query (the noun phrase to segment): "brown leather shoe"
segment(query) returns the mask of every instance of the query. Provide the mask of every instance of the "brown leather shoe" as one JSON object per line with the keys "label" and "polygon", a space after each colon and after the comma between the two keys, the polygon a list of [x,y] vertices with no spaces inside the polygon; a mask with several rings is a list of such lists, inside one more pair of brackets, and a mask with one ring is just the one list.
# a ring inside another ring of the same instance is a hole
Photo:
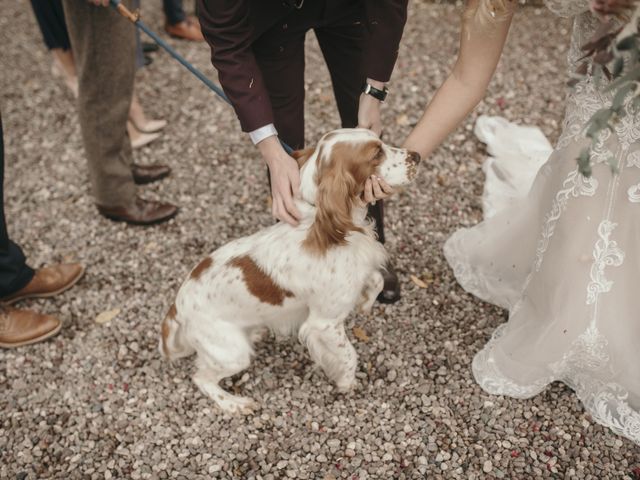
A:
{"label": "brown leather shoe", "polygon": [[139,185],[151,183],[167,177],[171,172],[171,168],[165,165],[154,164],[152,165],[141,165],[133,164],[132,171],[134,182]]}
{"label": "brown leather shoe", "polygon": [[198,19],[190,15],[187,19],[174,25],[166,24],[165,27],[166,32],[172,37],[192,41],[204,41],[204,39]]}
{"label": "brown leather shoe", "polygon": [[0,299],[3,304],[10,304],[28,298],[38,298],[51,297],[59,294],[70,288],[78,282],[84,273],[85,269],[82,265],[76,263],[72,264],[59,264],[41,268],[36,271],[34,276],[30,282],[20,290],[11,295]]}
{"label": "brown leather shoe", "polygon": [[126,207],[108,207],[97,205],[98,211],[104,216],[114,221],[121,221],[136,225],[150,225],[160,223],[168,220],[174,217],[178,213],[178,208],[172,204],[150,200],[145,200],[137,196],[132,206]]}
{"label": "brown leather shoe", "polygon": [[40,342],[53,336],[60,331],[62,324],[60,320],[53,316],[41,314],[28,310],[19,310],[3,306],[0,310],[0,347],[5,348],[13,348]]}
{"label": "brown leather shoe", "polygon": [[384,281],[384,285],[382,290],[376,299],[381,303],[388,304],[396,303],[401,297],[400,284],[394,268],[390,261],[381,271]]}

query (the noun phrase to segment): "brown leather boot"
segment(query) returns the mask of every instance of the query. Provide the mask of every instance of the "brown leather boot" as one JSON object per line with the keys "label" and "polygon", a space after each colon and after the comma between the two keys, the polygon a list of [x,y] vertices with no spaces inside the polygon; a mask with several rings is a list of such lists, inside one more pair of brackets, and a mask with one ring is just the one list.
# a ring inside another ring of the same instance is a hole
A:
{"label": "brown leather boot", "polygon": [[139,185],[151,183],[167,177],[171,173],[171,168],[165,165],[156,164],[150,165],[141,165],[133,164],[132,171],[134,182]]}
{"label": "brown leather boot", "polygon": [[147,200],[136,197],[132,205],[127,207],[117,206],[119,207],[109,207],[97,205],[98,211],[104,216],[114,221],[122,221],[130,224],[139,225],[150,225],[160,223],[168,220],[172,218],[177,214],[178,210],[176,206],[169,203]]}
{"label": "brown leather boot", "polygon": [[7,307],[0,307],[0,347],[5,348],[13,348],[40,342],[53,336],[60,331],[62,324],[60,320],[53,316],[41,314],[28,310],[20,310]]}
{"label": "brown leather boot", "polygon": [[84,267],[79,264],[58,264],[38,269],[34,276],[28,284],[20,290],[4,298],[0,298],[0,303],[9,304],[28,298],[38,298],[51,297],[61,293],[70,288],[78,282],[84,273]]}
{"label": "brown leather boot", "polygon": [[203,41],[204,39],[198,19],[194,17],[190,16],[187,19],[174,25],[166,24],[165,27],[166,32],[172,37],[192,41]]}

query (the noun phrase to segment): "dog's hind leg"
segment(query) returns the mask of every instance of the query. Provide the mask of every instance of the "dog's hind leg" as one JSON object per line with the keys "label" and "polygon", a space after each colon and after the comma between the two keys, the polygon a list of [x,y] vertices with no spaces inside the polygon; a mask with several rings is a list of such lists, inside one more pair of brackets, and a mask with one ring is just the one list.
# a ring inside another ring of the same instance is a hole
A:
{"label": "dog's hind leg", "polygon": [[301,327],[299,333],[299,340],[307,346],[311,357],[324,371],[329,378],[335,383],[339,390],[346,391],[353,387],[355,383],[355,373],[357,365],[357,353],[348,338],[344,329],[343,321],[329,320],[322,320],[311,314],[309,318]]}
{"label": "dog's hind leg", "polygon": [[232,413],[250,414],[258,405],[250,398],[237,396],[231,394],[220,387],[219,382],[225,378],[235,375],[249,367],[252,350],[246,334],[233,326],[227,325],[216,333],[206,333],[200,336],[198,342],[198,348],[197,371],[192,378],[201,391],[212,399],[222,410]]}
{"label": "dog's hind leg", "polygon": [[184,334],[184,328],[178,320],[178,312],[174,303],[170,308],[161,325],[161,334],[159,344],[159,348],[161,355],[165,358],[172,360],[188,356],[195,353],[195,349],[189,343]]}

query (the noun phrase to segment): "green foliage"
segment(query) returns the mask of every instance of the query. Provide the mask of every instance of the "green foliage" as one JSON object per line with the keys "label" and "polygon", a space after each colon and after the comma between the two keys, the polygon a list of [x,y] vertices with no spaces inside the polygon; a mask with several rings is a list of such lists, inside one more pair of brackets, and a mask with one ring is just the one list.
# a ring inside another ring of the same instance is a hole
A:
{"label": "green foliage", "polygon": [[[613,131],[617,121],[629,114],[634,115],[640,113],[640,96],[638,90],[640,79],[640,40],[637,27],[626,30],[620,27],[620,22],[615,22],[610,19],[612,11],[618,17],[631,18],[630,22],[638,22],[638,15],[635,11],[638,0],[602,0],[591,5],[593,10],[603,15],[600,26],[594,35],[582,48],[585,53],[584,59],[588,59],[589,63],[582,63],[569,81],[569,85],[573,87],[589,74],[589,64],[593,81],[597,88],[602,90],[603,94],[613,94],[610,104],[594,113],[585,126],[584,133],[590,141],[589,146],[582,150],[577,159],[580,172],[588,178],[592,172],[592,152],[602,132],[607,129]],[[609,164],[615,172],[614,159],[610,159]]]}

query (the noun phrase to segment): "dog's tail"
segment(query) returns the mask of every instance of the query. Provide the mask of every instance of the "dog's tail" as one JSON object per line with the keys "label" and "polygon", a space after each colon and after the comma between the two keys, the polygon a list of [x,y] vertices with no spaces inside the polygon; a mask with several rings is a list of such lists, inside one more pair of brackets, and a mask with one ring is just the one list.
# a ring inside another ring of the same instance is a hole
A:
{"label": "dog's tail", "polygon": [[191,355],[195,351],[184,337],[183,327],[177,320],[178,313],[174,302],[171,306],[161,325],[161,333],[159,345],[159,349],[162,356],[166,359],[173,360]]}

